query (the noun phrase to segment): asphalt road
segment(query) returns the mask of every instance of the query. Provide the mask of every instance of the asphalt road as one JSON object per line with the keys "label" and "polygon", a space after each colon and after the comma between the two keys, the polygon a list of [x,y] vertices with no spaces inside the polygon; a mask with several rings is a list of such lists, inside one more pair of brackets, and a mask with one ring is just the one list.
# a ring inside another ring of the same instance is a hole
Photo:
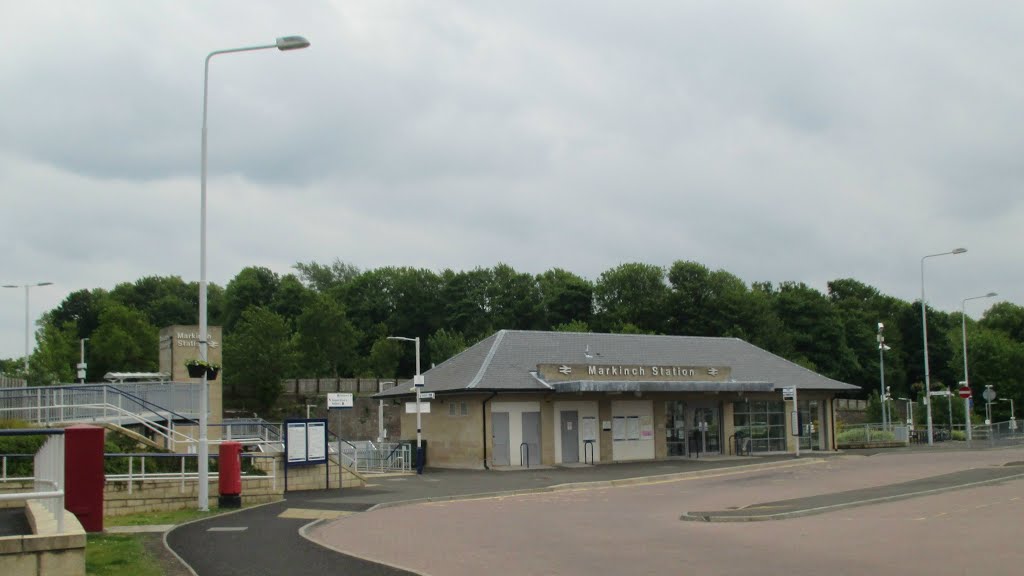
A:
{"label": "asphalt road", "polygon": [[[790,547],[787,536],[798,523],[825,523],[804,535],[823,539],[810,545],[817,555],[827,547],[836,516],[860,518],[873,537],[906,538],[905,526],[897,528],[883,521],[892,509],[908,504],[896,502],[783,521],[744,523],[761,529],[721,528],[724,524],[679,521],[681,516],[695,510],[730,513],[742,508],[749,514],[784,506],[790,511],[888,495],[941,489],[995,475],[1024,473],[1024,467],[1007,467],[1002,464],[1024,461],[1024,449],[972,452],[946,451],[898,451],[869,456],[832,455],[828,457],[654,462],[508,472],[429,470],[424,475],[379,479],[366,488],[288,494],[285,501],[181,526],[167,534],[167,544],[201,576],[280,574],[452,575],[499,571],[504,574],[679,573],[682,565],[710,573],[749,573],[733,560],[747,558],[751,572],[762,573],[765,561],[728,549],[745,542],[759,541],[755,548],[778,561]],[[1006,498],[1000,513],[1021,512],[1019,494],[1024,481],[1014,480],[958,491],[975,500],[979,491],[990,490],[981,498]],[[950,501],[946,495],[914,497],[929,509],[908,513],[930,519],[930,509]],[[848,550],[854,540],[833,542],[831,549]],[[860,567],[863,550],[846,560]],[[314,517],[346,514],[333,520],[314,521]],[[710,538],[724,529],[741,533]],[[317,544],[298,534],[305,527],[308,534]],[[427,503],[392,506],[409,500]],[[986,534],[984,527],[976,527],[979,539]],[[837,552],[820,560],[834,562]]]}

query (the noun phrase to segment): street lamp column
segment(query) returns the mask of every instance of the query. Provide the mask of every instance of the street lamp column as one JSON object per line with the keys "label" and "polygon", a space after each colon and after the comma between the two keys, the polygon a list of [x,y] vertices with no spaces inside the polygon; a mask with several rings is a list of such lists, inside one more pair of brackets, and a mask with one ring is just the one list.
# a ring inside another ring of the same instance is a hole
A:
{"label": "street lamp column", "polygon": [[886,392],[884,376],[884,351],[889,348],[884,344],[884,338],[883,334],[884,324],[879,321],[877,338],[879,350],[880,362],[880,389],[881,413],[883,430],[888,430],[889,419],[887,413]]}
{"label": "street lamp column", "polygon": [[414,377],[414,386],[416,398],[416,446],[417,452],[416,461],[418,474],[422,474],[422,469],[425,464],[422,446],[421,402],[421,390],[424,385],[424,379],[421,373],[420,358],[420,337],[411,338],[407,337],[391,336],[386,338],[390,340],[410,341],[415,343],[416,368],[416,373]]}
{"label": "street lamp column", "polygon": [[33,284],[17,285],[4,285],[3,288],[18,288],[23,287],[25,292],[25,342],[24,371],[27,379],[29,372],[30,340],[30,318],[29,291],[31,287],[35,287],[48,286],[54,284],[51,282],[38,282]]}
{"label": "street lamp column", "polygon": [[925,295],[925,284],[924,265],[926,259],[939,256],[961,254],[968,251],[964,248],[957,248],[952,251],[934,254],[926,255],[921,258],[921,305],[924,358],[925,391],[926,407],[927,435],[929,445],[933,445],[932,415],[930,391],[930,373],[928,353],[927,325]]}
{"label": "street lamp column", "polygon": [[[970,387],[968,367],[968,356],[966,326],[966,301],[998,296],[996,292],[990,292],[984,295],[966,298],[962,299],[962,311],[961,315],[962,323],[962,341],[963,351],[964,377],[963,386]],[[970,412],[969,408],[971,400],[970,398],[964,398],[965,412],[965,417],[966,439],[969,443],[972,439],[972,428],[970,420]]]}
{"label": "street lamp column", "polygon": [[[207,127],[208,81],[210,60],[216,55],[276,48],[282,51],[306,48],[311,44],[302,36],[288,36],[279,38],[272,44],[212,51],[205,59],[202,116],[201,153],[201,188],[200,251],[199,322],[199,351],[201,360],[208,361],[207,288],[206,242],[207,232]],[[198,489],[198,506],[201,511],[207,511],[209,494],[208,477],[209,472],[207,426],[208,396],[208,382],[205,372],[201,379],[201,384],[199,424],[198,469],[199,484]]]}

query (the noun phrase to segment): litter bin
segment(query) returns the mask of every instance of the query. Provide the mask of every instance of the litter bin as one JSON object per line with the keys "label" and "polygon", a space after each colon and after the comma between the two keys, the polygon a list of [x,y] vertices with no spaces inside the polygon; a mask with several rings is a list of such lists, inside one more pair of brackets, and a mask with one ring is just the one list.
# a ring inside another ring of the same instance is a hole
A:
{"label": "litter bin", "polygon": [[239,508],[241,504],[241,444],[237,442],[224,442],[219,446],[218,473],[219,498],[218,503],[221,508]]}

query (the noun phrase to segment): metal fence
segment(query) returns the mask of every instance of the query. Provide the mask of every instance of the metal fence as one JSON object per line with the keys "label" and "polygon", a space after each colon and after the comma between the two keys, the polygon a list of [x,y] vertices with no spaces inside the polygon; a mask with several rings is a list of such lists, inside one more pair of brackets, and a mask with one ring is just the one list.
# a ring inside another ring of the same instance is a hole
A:
{"label": "metal fence", "polygon": [[375,443],[371,441],[361,441],[351,442],[342,440],[342,462],[359,473],[375,473],[410,472],[412,468],[411,456],[412,452],[409,443]]}
{"label": "metal fence", "polygon": [[149,420],[184,419],[193,419],[197,417],[201,390],[199,386],[186,383],[158,382],[138,382],[132,383],[69,385],[0,389],[0,419],[15,419],[45,426],[53,423],[72,422],[108,422],[121,423],[130,421],[132,415]]}

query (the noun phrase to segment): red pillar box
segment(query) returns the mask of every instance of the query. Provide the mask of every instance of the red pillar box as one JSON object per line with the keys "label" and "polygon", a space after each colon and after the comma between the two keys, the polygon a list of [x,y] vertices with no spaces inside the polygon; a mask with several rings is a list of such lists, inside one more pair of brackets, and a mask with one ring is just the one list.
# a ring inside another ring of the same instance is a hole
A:
{"label": "red pillar box", "polygon": [[241,504],[241,444],[237,442],[224,442],[219,445],[218,474],[219,497],[218,503],[221,508],[239,508]]}
{"label": "red pillar box", "polygon": [[84,425],[66,427],[64,436],[65,448],[64,486],[65,494],[65,508],[76,516],[83,528],[88,532],[103,532],[104,496],[105,475],[104,470],[104,430],[100,427]]}

